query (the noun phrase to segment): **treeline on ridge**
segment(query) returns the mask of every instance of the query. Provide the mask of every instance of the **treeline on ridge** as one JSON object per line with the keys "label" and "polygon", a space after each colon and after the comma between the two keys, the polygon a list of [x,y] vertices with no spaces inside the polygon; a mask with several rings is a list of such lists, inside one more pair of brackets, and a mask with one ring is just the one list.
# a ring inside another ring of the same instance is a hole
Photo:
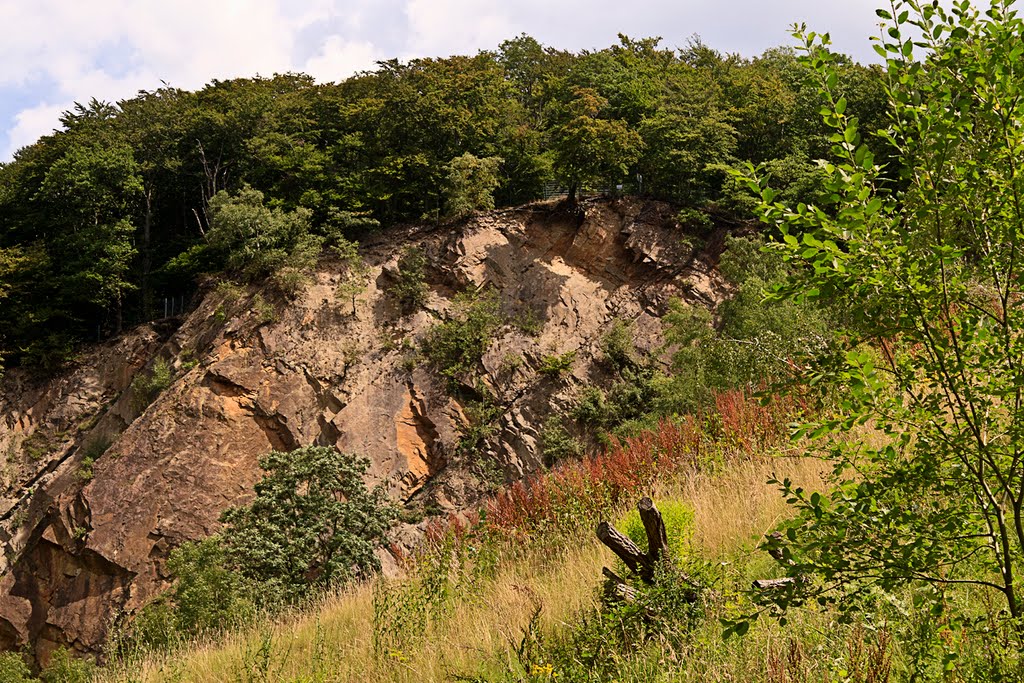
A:
{"label": "treeline on ridge", "polygon": [[[752,204],[725,171],[746,161],[764,165],[790,199],[814,198],[818,159],[827,155],[829,144],[816,91],[792,50],[773,49],[754,59],[721,54],[692,37],[681,50],[662,47],[659,39],[629,39],[602,50],[575,53],[549,48],[524,35],[473,56],[381,62],[376,69],[337,83],[319,84],[301,73],[213,82],[194,93],[168,86],[113,104],[93,100],[62,115],[61,129],[20,150],[0,171],[0,361],[51,370],[68,361],[83,341],[98,339],[162,313],[164,298],[190,294],[196,274],[255,267],[236,251],[261,243],[285,260],[293,248],[315,252],[332,239],[358,240],[366,231],[399,221],[455,219],[477,209],[524,203],[556,188],[574,198],[580,191],[617,188],[678,204],[682,221],[700,225],[749,219]],[[851,110],[869,131],[883,127],[886,107],[880,70],[844,60],[838,73]],[[234,209],[265,217],[274,230],[235,239],[217,226],[217,213]]]}

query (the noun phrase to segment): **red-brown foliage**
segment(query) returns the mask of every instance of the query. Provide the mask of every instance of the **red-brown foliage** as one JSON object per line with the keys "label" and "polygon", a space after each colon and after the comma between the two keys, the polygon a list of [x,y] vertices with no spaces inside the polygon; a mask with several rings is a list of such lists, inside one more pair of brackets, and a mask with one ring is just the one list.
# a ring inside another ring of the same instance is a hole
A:
{"label": "red-brown foliage", "polygon": [[612,506],[650,487],[657,477],[667,477],[684,469],[698,469],[704,465],[708,455],[728,455],[732,451],[748,453],[775,444],[785,432],[786,425],[800,406],[798,400],[787,397],[773,397],[765,405],[738,390],[723,392],[716,397],[714,412],[701,418],[690,416],[680,419],[662,419],[657,427],[630,438],[615,441],[601,453],[564,464],[514,484],[499,493],[483,506],[482,519],[488,531],[509,534],[530,532],[552,527],[564,529],[591,522]]}

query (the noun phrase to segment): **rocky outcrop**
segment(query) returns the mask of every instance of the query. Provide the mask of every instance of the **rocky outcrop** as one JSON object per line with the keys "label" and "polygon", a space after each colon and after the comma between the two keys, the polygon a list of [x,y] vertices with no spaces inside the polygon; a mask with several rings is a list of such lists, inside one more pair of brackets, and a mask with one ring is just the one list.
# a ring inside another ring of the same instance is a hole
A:
{"label": "rocky outcrop", "polygon": [[[171,548],[216,531],[222,510],[249,500],[262,453],[316,443],[362,454],[371,460],[368,476],[406,506],[457,510],[475,503],[491,486],[479,465],[509,481],[542,467],[538,436],[545,419],[570,405],[581,385],[602,378],[600,340],[616,318],[632,321],[638,348],[654,354],[661,344],[660,316],[673,295],[710,305],[722,298],[726,288],[712,266],[715,255],[687,247],[667,205],[628,200],[588,203],[580,214],[542,205],[485,214],[455,226],[397,228],[363,244],[372,277],[355,306],[335,296],[342,268],[325,258],[312,283],[291,302],[270,291],[210,289],[186,317],[145,326],[87,352],[76,369],[61,377],[39,382],[12,370],[0,386],[0,447],[6,454],[0,512],[0,540],[5,546],[0,583],[0,648],[31,646],[42,661],[58,646],[96,652],[116,615],[138,609],[168,584],[165,562]],[[491,428],[472,450],[463,443],[470,405],[454,398],[415,350],[426,331],[445,316],[457,291],[487,285],[499,292],[505,317],[530,323],[505,326],[482,359],[479,376],[497,409]],[[387,292],[402,244],[418,245],[428,256],[429,299],[425,309],[404,317]],[[171,366],[173,381],[148,407],[132,387],[132,379],[150,372],[159,358]],[[535,371],[544,356],[574,352],[572,372],[559,379]]]}

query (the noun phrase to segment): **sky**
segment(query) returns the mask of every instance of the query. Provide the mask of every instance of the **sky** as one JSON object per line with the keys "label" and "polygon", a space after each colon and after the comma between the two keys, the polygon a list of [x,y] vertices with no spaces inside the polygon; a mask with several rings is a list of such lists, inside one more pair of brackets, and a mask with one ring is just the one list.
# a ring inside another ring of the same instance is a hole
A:
{"label": "sky", "polygon": [[16,150],[58,127],[60,113],[92,98],[114,102],[163,85],[194,90],[215,79],[304,71],[322,82],[341,80],[384,59],[445,56],[495,48],[501,41],[525,33],[552,47],[571,50],[599,49],[615,43],[619,32],[634,38],[660,36],[664,47],[683,47],[693,34],[718,51],[754,56],[770,47],[794,44],[787,30],[795,22],[805,22],[810,30],[831,33],[835,48],[863,62],[874,60],[869,37],[878,33],[875,0],[88,0],[0,0],[0,162],[10,160]]}

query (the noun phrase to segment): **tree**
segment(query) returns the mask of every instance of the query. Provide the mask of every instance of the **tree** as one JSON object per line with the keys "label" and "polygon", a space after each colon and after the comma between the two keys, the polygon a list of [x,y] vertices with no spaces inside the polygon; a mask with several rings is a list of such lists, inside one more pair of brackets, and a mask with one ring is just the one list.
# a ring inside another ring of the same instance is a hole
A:
{"label": "tree", "polygon": [[404,314],[408,314],[421,307],[426,303],[430,291],[426,281],[426,269],[427,261],[422,249],[410,246],[403,249],[397,261],[397,267],[395,280],[387,289],[388,294],[397,300]]}
{"label": "tree", "polygon": [[463,218],[478,210],[488,211],[494,208],[494,191],[500,184],[499,169],[504,160],[498,157],[479,158],[467,152],[453,159],[445,168],[447,174],[446,181],[446,216],[451,219]]}
{"label": "tree", "polygon": [[371,270],[366,264],[358,252],[358,244],[340,236],[333,247],[343,266],[342,278],[336,290],[336,297],[341,298],[350,298],[352,308],[352,316],[356,315],[357,296],[365,290],[368,282]]}
{"label": "tree", "polygon": [[553,167],[556,174],[567,186],[570,203],[575,201],[577,192],[581,187],[593,182],[613,182],[625,176],[629,168],[639,157],[643,143],[639,135],[620,120],[599,119],[599,114],[607,105],[607,100],[590,88],[572,88],[573,99],[563,107],[561,114],[565,121],[552,132]]}
{"label": "tree", "polygon": [[255,487],[255,498],[250,505],[228,509],[221,517],[226,526],[223,536],[228,562],[245,576],[259,583],[263,591],[279,591],[286,600],[301,597],[317,586],[324,587],[364,576],[380,567],[374,551],[385,539],[385,535],[396,515],[382,488],[367,489],[362,477],[369,464],[368,459],[340,452],[332,447],[306,446],[287,453],[275,451],[261,459],[260,464],[267,474]]}
{"label": "tree", "polygon": [[116,142],[109,145],[94,140],[82,145],[74,145],[50,167],[36,196],[37,200],[45,204],[50,226],[56,233],[46,245],[53,261],[60,270],[64,301],[90,303],[102,309],[114,307],[117,332],[121,329],[124,296],[136,288],[130,278],[130,270],[137,252],[134,245],[134,228],[131,219],[143,189],[132,150],[126,143]]}
{"label": "tree", "polygon": [[[938,605],[949,588],[962,585],[999,594],[1019,634],[1024,632],[1020,571],[1024,568],[1024,302],[1021,291],[1024,232],[1024,99],[1024,23],[1005,0],[996,0],[983,16],[964,1],[948,12],[939,3],[897,0],[894,12],[878,11],[889,27],[877,49],[885,57],[891,121],[876,137],[898,150],[899,168],[881,166],[862,136],[836,76],[836,57],[827,51],[828,37],[803,33],[805,61],[817,75],[836,161],[825,166],[830,201],[823,206],[784,206],[763,180],[752,184],[761,196],[761,215],[783,238],[776,246],[799,274],[776,295],[829,301],[847,312],[851,327],[844,347],[807,365],[807,378],[816,386],[832,387],[837,406],[798,431],[812,439],[833,435],[824,456],[833,467],[832,490],[809,493],[788,480],[779,485],[797,514],[769,544],[791,575],[805,577],[771,598],[783,608],[813,597],[853,611],[857,597],[906,585],[927,585]],[[862,442],[853,430],[866,423],[881,435],[880,444]],[[886,174],[901,173],[897,191]],[[914,58],[918,46],[928,51],[923,59]]]}
{"label": "tree", "polygon": [[246,186],[234,197],[222,191],[210,200],[210,229],[208,236],[210,247],[224,254],[227,267],[252,281],[276,273],[280,285],[287,285],[294,277],[300,279],[315,266],[324,241],[323,237],[310,233],[309,211],[303,208],[290,211],[264,206],[262,193]]}

